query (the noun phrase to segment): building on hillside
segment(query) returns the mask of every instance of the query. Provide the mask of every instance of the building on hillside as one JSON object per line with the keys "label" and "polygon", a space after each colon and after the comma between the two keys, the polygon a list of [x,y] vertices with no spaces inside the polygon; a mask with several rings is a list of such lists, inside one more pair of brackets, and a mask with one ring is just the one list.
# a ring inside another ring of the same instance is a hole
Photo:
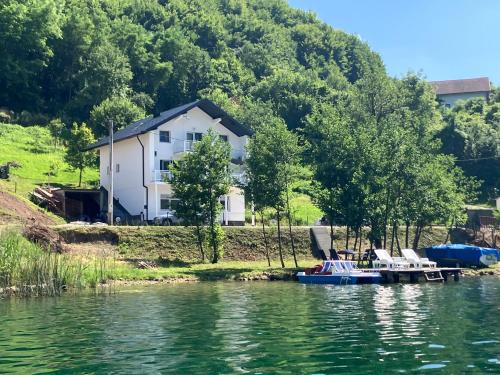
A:
{"label": "building on hillside", "polygon": [[485,77],[479,77],[481,78],[463,79],[456,80],[434,81],[431,82],[435,89],[438,100],[441,104],[447,107],[453,107],[458,100],[466,100],[477,97],[480,97],[488,100],[491,89],[489,78]]}
{"label": "building on hillside", "polygon": [[[231,169],[235,177],[241,177],[242,167],[245,157],[245,146],[252,131],[227,114],[210,100],[204,99],[174,108],[161,113],[155,117],[151,116],[136,122],[114,133],[113,162],[113,197],[127,211],[130,216],[149,221],[164,217],[166,213],[174,211],[178,201],[174,195],[170,184],[166,182],[171,174],[169,169],[172,162],[181,159],[183,155],[191,150],[193,146],[210,128],[216,131],[220,137],[231,145]],[[220,198],[224,208],[221,217],[222,223],[228,225],[243,225],[245,218],[245,202],[242,190],[234,186],[230,190],[229,194]],[[100,155],[100,188],[108,189],[110,184],[109,147],[109,137],[104,137],[88,148],[97,149]]]}

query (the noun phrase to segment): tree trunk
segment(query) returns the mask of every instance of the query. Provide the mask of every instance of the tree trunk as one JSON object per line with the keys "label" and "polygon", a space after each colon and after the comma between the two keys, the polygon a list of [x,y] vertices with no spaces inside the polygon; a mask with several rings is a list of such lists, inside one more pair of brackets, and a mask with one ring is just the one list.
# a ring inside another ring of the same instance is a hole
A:
{"label": "tree trunk", "polygon": [[218,255],[216,239],[217,235],[215,231],[214,212],[214,204],[213,199],[210,199],[210,228],[212,243],[213,257],[212,262],[213,264],[217,263],[219,259]]}
{"label": "tree trunk", "polygon": [[196,232],[199,250],[200,250],[202,264],[203,263],[205,262],[205,256],[203,246],[203,240],[200,226],[197,222],[196,227]]}
{"label": "tree trunk", "polygon": [[347,251],[348,247],[350,234],[350,228],[347,224],[346,226],[346,233],[345,248]]}
{"label": "tree trunk", "polygon": [[362,226],[359,230],[359,245],[358,256],[358,260],[361,261],[362,251]]}
{"label": "tree trunk", "polygon": [[394,244],[395,234],[395,230],[396,224],[394,221],[392,228],[391,240],[391,244],[390,253],[391,257],[393,256]]}
{"label": "tree trunk", "polygon": [[421,225],[417,225],[415,230],[415,234],[413,244],[413,249],[416,250],[418,249],[418,246],[422,229],[422,227]]}
{"label": "tree trunk", "polygon": [[353,248],[354,252],[357,249],[358,241],[359,234],[359,230],[356,226],[355,231],[355,240]]}
{"label": "tree trunk", "polygon": [[271,268],[270,256],[269,252],[269,248],[266,234],[264,220],[264,213],[262,212],[261,211],[262,229],[265,247],[265,252],[269,268],[270,266]]}
{"label": "tree trunk", "polygon": [[384,233],[384,239],[383,248],[386,249],[387,247],[387,230],[389,211],[389,203],[390,195],[390,191],[388,188],[387,193],[386,200],[386,204],[384,218],[384,222],[383,224],[384,228],[383,227]]}
{"label": "tree trunk", "polygon": [[283,261],[282,244],[281,234],[280,221],[280,214],[279,209],[276,209],[277,215],[277,222],[278,240],[278,247],[280,260],[282,268],[285,268],[284,259]]}
{"label": "tree trunk", "polygon": [[330,257],[333,249],[334,238],[333,227],[333,225],[332,220],[330,218],[330,247],[329,252],[330,250]]}
{"label": "tree trunk", "polygon": [[[450,236],[453,225],[453,219],[452,221],[449,228],[448,229],[446,238],[444,242],[445,245],[447,243]],[[493,239],[494,239],[493,235],[492,238]]]}
{"label": "tree trunk", "polygon": [[406,222],[405,233],[405,248],[408,248],[409,246],[409,231],[410,223],[408,222]]}
{"label": "tree trunk", "polygon": [[81,187],[81,183],[82,179],[83,168],[80,168],[79,173],[79,182],[78,187]]}
{"label": "tree trunk", "polygon": [[289,193],[287,188],[286,197],[287,210],[288,222],[289,232],[291,244],[293,258],[294,260],[295,267],[298,268],[298,265],[296,256],[294,240],[292,232],[291,221],[291,214],[289,200]]}
{"label": "tree trunk", "polygon": [[395,227],[395,235],[396,243],[399,254],[399,256],[402,256],[401,248],[399,240],[399,236],[398,231],[399,228],[396,222]]}

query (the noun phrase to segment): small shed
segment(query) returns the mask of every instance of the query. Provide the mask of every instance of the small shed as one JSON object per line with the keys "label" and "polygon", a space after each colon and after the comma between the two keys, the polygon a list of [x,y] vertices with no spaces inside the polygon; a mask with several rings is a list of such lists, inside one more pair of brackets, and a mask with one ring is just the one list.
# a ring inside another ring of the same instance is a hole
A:
{"label": "small shed", "polygon": [[62,189],[53,190],[52,193],[59,203],[60,209],[66,219],[73,220],[94,221],[101,217],[101,208],[103,205],[103,199],[101,191],[96,189],[86,189],[60,188]]}

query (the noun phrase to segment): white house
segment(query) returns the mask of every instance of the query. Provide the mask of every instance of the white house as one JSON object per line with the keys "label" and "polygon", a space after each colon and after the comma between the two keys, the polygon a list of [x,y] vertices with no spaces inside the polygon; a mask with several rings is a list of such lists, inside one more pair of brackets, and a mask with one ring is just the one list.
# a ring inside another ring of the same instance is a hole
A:
{"label": "white house", "polygon": [[489,78],[485,77],[479,77],[481,78],[463,79],[456,80],[434,81],[430,83],[435,87],[437,97],[441,104],[447,107],[453,107],[457,100],[467,100],[476,97],[482,97],[487,101],[491,91]]}
{"label": "white house", "polygon": [[[177,202],[170,184],[164,181],[170,175],[169,166],[172,161],[180,159],[210,128],[214,130],[231,145],[231,168],[235,177],[241,176],[242,166],[245,156],[245,146],[252,131],[227,114],[210,100],[203,99],[174,108],[161,113],[155,117],[151,116],[125,127],[114,134],[113,161],[114,175],[113,173],[114,197],[132,216],[139,216],[146,220],[152,220],[175,208]],[[220,198],[223,205],[222,222],[227,225],[243,225],[245,218],[245,201],[242,191],[236,187],[232,187],[228,195]],[[109,165],[109,140],[106,136],[88,148],[98,149],[100,156],[100,186],[109,191],[110,180]]]}

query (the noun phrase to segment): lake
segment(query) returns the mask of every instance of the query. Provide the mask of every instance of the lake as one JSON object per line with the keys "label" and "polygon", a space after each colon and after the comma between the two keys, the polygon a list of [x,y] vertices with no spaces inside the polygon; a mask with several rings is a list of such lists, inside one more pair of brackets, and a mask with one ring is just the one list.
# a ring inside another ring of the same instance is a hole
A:
{"label": "lake", "polygon": [[121,288],[110,294],[69,294],[59,298],[0,299],[0,373],[97,373],[135,374],[140,373],[197,374],[283,374],[452,373],[500,373],[500,277],[490,276],[440,284],[362,285],[344,286],[301,285],[293,282],[211,282],[193,284],[161,285]]}

